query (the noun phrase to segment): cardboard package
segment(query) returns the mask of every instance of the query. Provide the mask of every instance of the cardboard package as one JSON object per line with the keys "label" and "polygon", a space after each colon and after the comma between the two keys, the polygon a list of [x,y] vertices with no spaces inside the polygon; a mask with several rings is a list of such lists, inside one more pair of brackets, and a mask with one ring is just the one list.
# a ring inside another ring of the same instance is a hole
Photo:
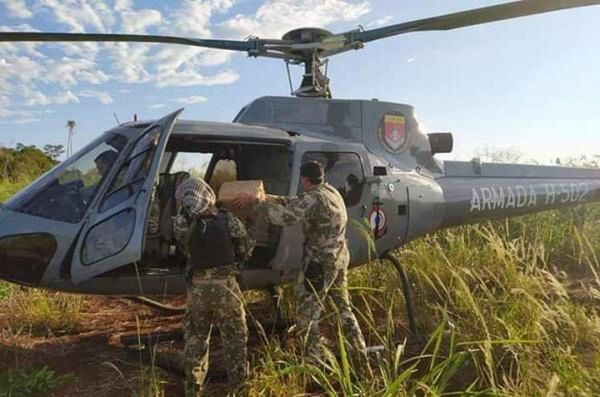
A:
{"label": "cardboard package", "polygon": [[221,186],[218,195],[218,201],[226,209],[243,218],[251,218],[253,214],[251,206],[236,208],[232,205],[232,201],[242,193],[249,193],[261,200],[263,200],[265,196],[264,186],[262,180],[248,180],[246,181],[240,181],[224,182]]}

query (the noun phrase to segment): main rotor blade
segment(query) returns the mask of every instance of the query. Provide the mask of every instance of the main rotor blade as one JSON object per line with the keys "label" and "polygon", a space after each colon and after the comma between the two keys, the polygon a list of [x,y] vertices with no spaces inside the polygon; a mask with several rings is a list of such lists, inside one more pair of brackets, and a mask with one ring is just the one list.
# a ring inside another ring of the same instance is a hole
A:
{"label": "main rotor blade", "polygon": [[257,50],[257,40],[240,41],[228,40],[199,39],[169,36],[125,34],[82,33],[53,33],[31,32],[0,32],[0,42],[133,42],[156,43],[164,43],[185,45],[218,49],[241,51],[246,51]]}
{"label": "main rotor blade", "polygon": [[359,32],[349,32],[344,34],[348,39],[365,43],[374,40],[410,32],[423,31],[449,30],[491,22],[560,10],[600,4],[600,0],[524,0],[476,9],[402,23],[385,27]]}

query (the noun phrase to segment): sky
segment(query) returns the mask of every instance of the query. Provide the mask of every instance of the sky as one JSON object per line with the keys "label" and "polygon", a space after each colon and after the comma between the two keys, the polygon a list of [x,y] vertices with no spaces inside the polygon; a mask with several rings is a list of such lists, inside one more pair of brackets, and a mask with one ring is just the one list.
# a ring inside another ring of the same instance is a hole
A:
{"label": "sky", "polygon": [[[414,105],[420,121],[431,132],[453,132],[456,150],[445,158],[468,160],[486,148],[512,151],[546,164],[555,158],[600,155],[600,51],[596,40],[600,35],[600,5],[441,32],[410,33],[369,43],[362,49],[332,57],[328,68],[334,98],[377,99]],[[67,120],[76,120],[75,151],[118,122],[131,120],[136,113],[140,119],[157,118],[185,106],[182,118],[212,121],[230,121],[245,104],[263,95],[289,95],[288,78],[283,61],[264,58],[249,58],[244,54],[171,45],[71,43],[0,43],[0,145],[13,146],[17,143],[30,145],[67,144]],[[278,39],[285,31],[304,26],[322,27],[337,33],[361,27],[365,29],[500,3],[483,0],[231,0],[171,1],[151,0],[0,0],[0,30],[14,31],[100,32],[175,35],[199,38],[243,39],[249,35]],[[294,86],[298,85],[302,70],[296,67]]]}

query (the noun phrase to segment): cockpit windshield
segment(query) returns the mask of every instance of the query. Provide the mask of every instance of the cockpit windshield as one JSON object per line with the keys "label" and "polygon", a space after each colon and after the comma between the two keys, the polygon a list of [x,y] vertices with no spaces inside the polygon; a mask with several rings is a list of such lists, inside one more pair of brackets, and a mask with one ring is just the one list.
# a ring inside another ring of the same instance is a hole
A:
{"label": "cockpit windshield", "polygon": [[51,219],[72,223],[80,222],[90,204],[112,169],[121,151],[128,141],[124,136],[112,133],[107,133],[95,141],[42,177],[39,181],[7,203],[6,208],[16,211]]}

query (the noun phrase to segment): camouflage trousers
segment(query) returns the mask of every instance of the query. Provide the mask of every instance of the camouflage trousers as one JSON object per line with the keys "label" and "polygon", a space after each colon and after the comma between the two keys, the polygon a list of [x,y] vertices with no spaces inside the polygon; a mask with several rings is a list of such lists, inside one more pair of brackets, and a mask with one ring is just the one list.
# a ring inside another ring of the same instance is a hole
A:
{"label": "camouflage trousers", "polygon": [[225,364],[229,380],[234,388],[242,385],[248,373],[247,354],[247,346],[248,332],[240,288],[235,278],[231,276],[224,278],[200,279],[194,278],[187,294],[187,307],[184,319],[184,334],[185,338],[184,359],[186,396],[200,396],[208,372],[210,336],[212,327],[216,326],[219,330],[223,346]]}
{"label": "camouflage trousers", "polygon": [[331,304],[334,311],[339,317],[345,337],[354,353],[355,357],[360,360],[367,360],[367,350],[365,340],[356,318],[352,311],[352,306],[347,287],[347,268],[336,269],[332,266],[324,270],[324,287],[319,291],[306,289],[304,282],[298,285],[298,298],[296,316],[296,330],[303,343],[305,353],[314,358],[320,357],[320,337],[319,322],[327,303]]}

